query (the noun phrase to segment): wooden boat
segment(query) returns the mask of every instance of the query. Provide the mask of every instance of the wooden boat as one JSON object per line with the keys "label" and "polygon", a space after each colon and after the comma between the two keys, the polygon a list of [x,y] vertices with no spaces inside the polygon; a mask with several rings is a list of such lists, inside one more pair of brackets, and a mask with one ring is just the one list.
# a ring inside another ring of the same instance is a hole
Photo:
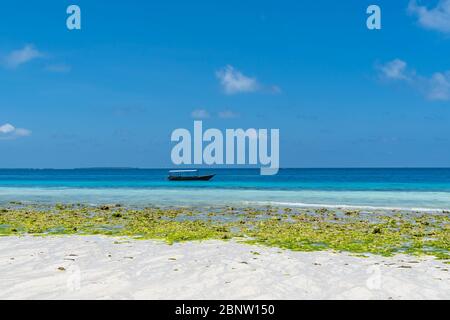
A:
{"label": "wooden boat", "polygon": [[198,175],[198,170],[170,170],[169,173],[168,180],[175,181],[208,181],[213,178],[216,174],[204,175]]}

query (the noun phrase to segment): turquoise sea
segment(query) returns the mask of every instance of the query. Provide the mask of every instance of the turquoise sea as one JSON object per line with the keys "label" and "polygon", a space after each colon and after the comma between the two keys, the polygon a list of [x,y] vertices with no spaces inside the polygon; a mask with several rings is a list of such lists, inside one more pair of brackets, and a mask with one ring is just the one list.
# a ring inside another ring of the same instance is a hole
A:
{"label": "turquoise sea", "polygon": [[212,206],[229,205],[240,206],[263,205],[299,206],[311,207],[315,206],[377,208],[397,208],[419,210],[448,210],[450,206],[450,168],[410,169],[282,169],[274,176],[261,176],[258,169],[209,169],[200,172],[217,174],[212,181],[204,182],[171,182],[166,179],[168,170],[164,169],[72,169],[68,170],[46,169],[0,169],[0,204],[15,201],[35,203],[87,203],[91,204],[108,203],[120,203],[125,205],[186,206]]}

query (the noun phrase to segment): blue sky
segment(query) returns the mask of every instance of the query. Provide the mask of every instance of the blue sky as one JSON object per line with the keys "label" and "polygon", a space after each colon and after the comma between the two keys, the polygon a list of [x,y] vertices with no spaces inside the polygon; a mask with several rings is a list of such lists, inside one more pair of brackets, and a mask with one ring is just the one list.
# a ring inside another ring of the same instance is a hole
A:
{"label": "blue sky", "polygon": [[[0,21],[0,167],[45,167],[62,168],[107,166],[170,167],[171,133],[175,128],[192,128],[194,118],[202,118],[205,127],[226,128],[280,128],[280,161],[282,167],[449,167],[450,160],[450,1],[377,1],[352,0],[346,1],[128,1],[56,1],[18,1],[2,4]],[[82,14],[82,30],[69,31],[66,27],[66,7],[71,4],[79,4]],[[378,4],[382,11],[382,30],[366,29],[366,9],[369,4]]]}

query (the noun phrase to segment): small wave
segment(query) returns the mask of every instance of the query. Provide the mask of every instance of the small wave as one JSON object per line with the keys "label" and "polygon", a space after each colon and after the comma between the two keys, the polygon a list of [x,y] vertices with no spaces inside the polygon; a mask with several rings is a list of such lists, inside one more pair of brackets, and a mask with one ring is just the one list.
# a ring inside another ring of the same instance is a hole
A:
{"label": "small wave", "polygon": [[266,201],[244,201],[244,204],[249,205],[258,205],[263,206],[267,205],[276,206],[297,207],[308,208],[319,208],[342,209],[353,209],[376,210],[391,210],[406,211],[429,212],[443,212],[449,209],[443,208],[419,208],[397,207],[379,206],[357,205],[328,204],[315,204],[296,202],[288,202]]}
{"label": "small wave", "polygon": [[43,203],[67,202],[72,203],[121,203],[129,205],[210,205],[229,204],[268,205],[292,207],[352,209],[375,210],[395,210],[429,212],[441,212],[450,208],[450,192],[393,192],[343,191],[336,192],[328,191],[275,191],[249,190],[185,189],[131,189],[127,188],[105,189],[81,188],[12,188],[0,186],[0,203],[16,200]]}

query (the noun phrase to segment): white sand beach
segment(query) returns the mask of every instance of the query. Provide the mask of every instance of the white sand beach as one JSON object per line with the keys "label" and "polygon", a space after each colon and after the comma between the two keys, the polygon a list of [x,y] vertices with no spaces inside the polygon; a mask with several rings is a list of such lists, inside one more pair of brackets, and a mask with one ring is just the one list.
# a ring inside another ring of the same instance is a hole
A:
{"label": "white sand beach", "polygon": [[181,243],[170,245],[156,241],[131,240],[100,236],[59,236],[37,237],[26,236],[22,237],[0,237],[0,299],[450,299],[450,266],[430,257],[397,256],[390,258],[371,256],[367,258],[357,257],[344,253],[322,252],[297,252],[230,242],[213,241]]}

